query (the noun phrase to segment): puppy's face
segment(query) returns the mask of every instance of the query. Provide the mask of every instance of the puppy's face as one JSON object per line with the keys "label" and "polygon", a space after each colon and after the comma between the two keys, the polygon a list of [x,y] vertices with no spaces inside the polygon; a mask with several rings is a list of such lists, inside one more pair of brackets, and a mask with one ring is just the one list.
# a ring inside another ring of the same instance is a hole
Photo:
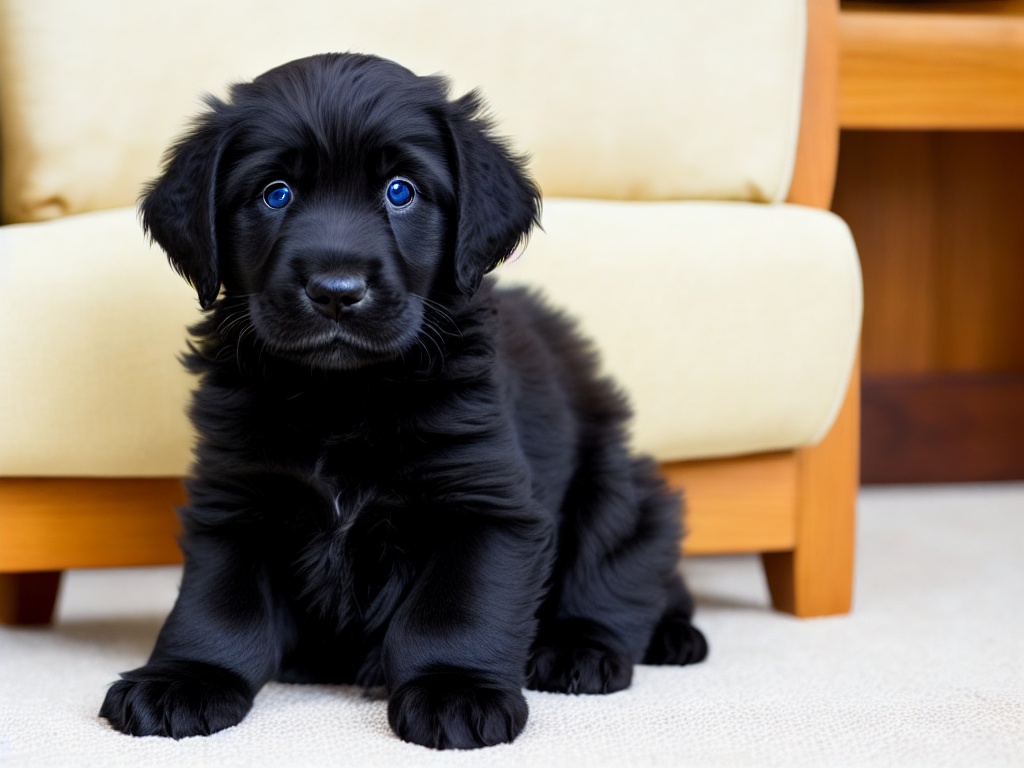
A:
{"label": "puppy's face", "polygon": [[473,294],[485,273],[506,257],[528,231],[538,212],[538,194],[515,160],[478,119],[479,102],[473,95],[449,103],[443,80],[419,77],[391,62],[366,56],[330,55],[295,61],[232,89],[230,102],[211,101],[211,110],[171,152],[164,175],[151,186],[142,202],[144,225],[167,252],[173,265],[197,288],[204,309],[213,307],[223,286],[225,299],[247,304],[247,321],[270,353],[318,368],[353,369],[399,358],[420,341],[431,307],[446,307]]}
{"label": "puppy's face", "polygon": [[445,99],[435,88],[393,67],[346,67],[331,69],[286,68],[273,71],[235,93],[234,107],[243,113],[222,159],[222,191],[218,204],[222,280],[229,293],[248,297],[251,321],[257,333],[275,353],[326,368],[353,368],[396,357],[414,343],[422,329],[425,303],[430,299],[448,253],[449,221],[455,213],[455,182],[444,130]]}

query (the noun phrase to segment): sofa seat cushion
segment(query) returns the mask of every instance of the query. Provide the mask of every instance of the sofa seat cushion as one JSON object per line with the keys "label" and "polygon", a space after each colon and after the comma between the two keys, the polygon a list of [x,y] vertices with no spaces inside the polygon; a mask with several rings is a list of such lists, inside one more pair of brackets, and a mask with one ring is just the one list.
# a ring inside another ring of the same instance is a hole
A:
{"label": "sofa seat cushion", "polygon": [[858,345],[862,311],[862,284],[857,252],[847,225],[832,213],[798,206],[700,202],[628,203],[548,199],[543,215],[544,231],[535,233],[522,258],[499,269],[502,281],[540,286],[556,305],[567,308],[598,343],[607,369],[630,394],[636,411],[635,446],[665,460],[715,457],[805,446],[818,442],[833,424],[845,394]]}
{"label": "sofa seat cushion", "polygon": [[[635,445],[666,460],[795,447],[813,442],[827,430],[842,398],[855,352],[861,302],[856,252],[844,224],[831,214],[789,206],[730,203],[614,203],[549,198],[545,203],[544,232],[537,232],[522,259],[499,269],[500,282],[532,284],[579,316],[586,331],[597,339],[609,371],[625,385],[637,410]],[[134,209],[126,208],[0,229],[0,348],[5,352],[0,374],[0,476],[178,476],[188,469],[192,436],[185,414],[192,381],[176,359],[185,348],[188,327],[199,318],[195,295],[142,235]]]}
{"label": "sofa seat cushion", "polygon": [[108,0],[99,6],[79,0],[4,0],[0,5],[0,111],[3,115],[4,221],[31,221],[134,204],[142,183],[156,175],[161,154],[200,109],[202,92],[224,95],[227,85],[298,57],[333,51],[358,51],[390,57],[424,75],[443,73],[452,77],[456,94],[480,86],[497,116],[501,132],[534,157],[531,167],[547,195],[632,199],[688,198],[782,200],[787,195],[798,133],[806,30],[806,0],[724,0],[715,3],[648,0],[595,5],[588,0],[518,0],[514,2],[391,0],[385,4],[353,0],[296,0],[285,7],[275,0],[247,0],[246,4],[183,0],[172,3]]}
{"label": "sofa seat cushion", "polygon": [[192,380],[176,359],[186,349],[187,327],[200,318],[194,291],[171,270],[160,248],[147,244],[133,207],[104,212],[68,217],[52,222],[0,227],[0,347],[4,359],[0,376],[0,476],[173,476],[183,474],[189,463],[192,430],[185,415]]}

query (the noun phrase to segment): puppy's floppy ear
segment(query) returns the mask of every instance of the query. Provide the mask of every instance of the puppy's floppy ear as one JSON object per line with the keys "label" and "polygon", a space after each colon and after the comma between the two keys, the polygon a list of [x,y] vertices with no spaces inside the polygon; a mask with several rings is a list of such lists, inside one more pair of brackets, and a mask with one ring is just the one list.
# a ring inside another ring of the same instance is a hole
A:
{"label": "puppy's floppy ear", "polygon": [[479,94],[472,92],[450,104],[449,125],[454,146],[456,165],[457,229],[455,240],[455,275],[457,287],[464,295],[470,295],[477,290],[484,276],[510,256],[536,223],[540,212],[540,191],[524,172],[524,160],[513,156],[504,143],[492,135],[487,121],[480,117],[482,102]]}
{"label": "puppy's floppy ear", "polygon": [[[144,229],[165,251],[171,264],[196,290],[202,309],[209,309],[217,298],[220,288],[216,228],[216,185],[217,169],[228,138],[227,131],[218,124],[215,112],[210,112],[198,121],[195,128],[170,149],[166,157],[163,174],[150,184],[139,201]],[[223,105],[211,98],[210,105],[215,108]]]}

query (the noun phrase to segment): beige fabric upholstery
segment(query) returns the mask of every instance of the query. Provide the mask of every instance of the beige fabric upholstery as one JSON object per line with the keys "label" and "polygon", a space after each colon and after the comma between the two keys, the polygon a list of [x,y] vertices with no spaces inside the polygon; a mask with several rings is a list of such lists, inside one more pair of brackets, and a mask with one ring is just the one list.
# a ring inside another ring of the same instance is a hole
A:
{"label": "beige fabric upholstery", "polygon": [[[815,441],[830,426],[848,380],[860,323],[861,299],[857,257],[846,226],[831,214],[792,206],[725,203],[627,203],[550,199],[544,209],[545,232],[536,234],[520,261],[499,268],[501,282],[533,284],[579,316],[586,331],[598,339],[609,369],[626,386],[636,405],[635,443],[665,460],[793,447]],[[185,327],[199,318],[194,294],[141,235],[133,208],[0,228],[0,345],[5,359],[0,371],[0,475],[164,476],[186,471],[192,437],[184,412],[191,382],[175,358],[185,345]]]}
{"label": "beige fabric upholstery", "polygon": [[190,288],[171,270],[159,248],[150,248],[143,237],[133,208],[70,217],[43,224],[12,225],[0,228],[0,344],[0,476],[112,476],[179,475],[186,469],[192,438],[185,410],[192,382],[175,357],[186,348],[186,326],[199,318],[196,299]]}
{"label": "beige fabric upholstery", "polygon": [[422,74],[442,72],[454,77],[456,93],[481,85],[513,146],[533,154],[532,167],[546,195],[626,199],[721,199],[777,201],[786,197],[797,136],[804,50],[805,0],[717,0],[713,2],[672,2],[668,0],[518,0],[511,2],[392,0],[382,3],[359,0],[249,0],[244,2],[106,0],[101,4],[73,0],[2,0],[0,8],[4,221],[28,221],[134,204],[141,184],[156,173],[161,153],[200,108],[200,92],[224,93],[228,81],[247,79],[289,59],[326,51],[361,50],[393,58]]}
{"label": "beige fabric upholstery", "polygon": [[833,423],[848,384],[859,335],[862,310],[861,279],[856,249],[846,224],[831,213],[796,206],[698,202],[626,203],[552,199],[545,209],[544,232],[537,233],[521,259],[500,269],[502,282],[540,286],[556,305],[567,309],[599,344],[608,371],[624,386],[636,406],[635,445],[663,460],[702,458],[788,448],[816,443]]}

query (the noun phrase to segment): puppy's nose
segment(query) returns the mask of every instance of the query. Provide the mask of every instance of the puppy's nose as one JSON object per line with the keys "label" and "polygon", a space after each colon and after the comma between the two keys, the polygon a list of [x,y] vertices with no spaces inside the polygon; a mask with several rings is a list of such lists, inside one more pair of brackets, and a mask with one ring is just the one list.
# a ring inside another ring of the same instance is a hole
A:
{"label": "puppy's nose", "polygon": [[357,275],[315,275],[308,280],[305,291],[315,308],[325,316],[336,320],[340,318],[344,310],[355,306],[365,298],[368,287],[364,277]]}

